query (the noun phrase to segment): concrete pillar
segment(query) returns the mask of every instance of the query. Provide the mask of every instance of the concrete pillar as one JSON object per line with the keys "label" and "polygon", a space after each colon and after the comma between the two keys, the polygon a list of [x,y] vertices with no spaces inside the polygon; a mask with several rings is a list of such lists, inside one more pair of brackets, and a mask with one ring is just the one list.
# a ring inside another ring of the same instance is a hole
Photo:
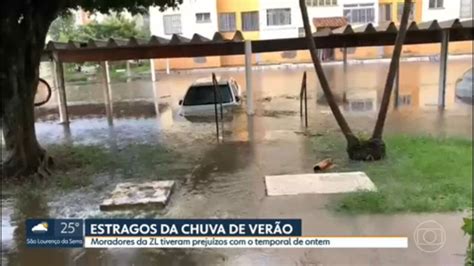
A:
{"label": "concrete pillar", "polygon": [[254,116],[247,116],[247,124],[248,140],[250,143],[254,143],[255,141],[255,129]]}
{"label": "concrete pillar", "polygon": [[249,115],[253,115],[254,113],[253,97],[252,76],[252,45],[250,40],[246,40],[245,43],[245,70],[246,80],[247,102],[247,114]]}
{"label": "concrete pillar", "polygon": [[347,49],[345,46],[343,49],[343,67],[345,73],[347,69]]}
{"label": "concrete pillar", "polygon": [[130,82],[131,80],[132,73],[131,72],[130,62],[128,59],[126,62],[126,68],[127,82]]}
{"label": "concrete pillar", "polygon": [[53,76],[56,87],[57,97],[58,106],[60,119],[60,123],[67,124],[69,123],[69,118],[67,106],[67,100],[65,88],[65,83],[64,74],[63,63],[56,60],[52,61],[53,67]]}
{"label": "concrete pillar", "polygon": [[108,61],[101,62],[104,86],[103,88],[104,98],[105,104],[107,117],[110,123],[112,122],[113,116],[113,106],[112,93],[110,83],[110,77]]}
{"label": "concrete pillar", "polygon": [[156,84],[155,82],[152,82],[152,86],[154,98],[155,110],[157,118],[159,119],[160,115],[159,104],[159,96]]}
{"label": "concrete pillar", "polygon": [[159,93],[158,88],[156,84],[156,75],[155,68],[154,59],[150,59],[150,69],[151,77],[153,92],[155,100],[155,109],[157,117],[159,117],[160,114],[159,109]]}
{"label": "concrete pillar", "polygon": [[150,66],[151,78],[152,82],[155,82],[156,81],[156,77],[155,68],[154,59],[150,59]]}
{"label": "concrete pillar", "polygon": [[442,40],[441,44],[440,61],[439,82],[439,89],[438,106],[443,109],[444,109],[445,105],[446,83],[447,79],[447,63],[448,59],[449,41],[449,30],[445,30],[443,31],[442,32]]}
{"label": "concrete pillar", "polygon": [[73,143],[71,131],[69,124],[62,124],[64,137],[64,144],[71,144]]}
{"label": "concrete pillar", "polygon": [[170,74],[170,63],[169,59],[166,59],[166,74]]}

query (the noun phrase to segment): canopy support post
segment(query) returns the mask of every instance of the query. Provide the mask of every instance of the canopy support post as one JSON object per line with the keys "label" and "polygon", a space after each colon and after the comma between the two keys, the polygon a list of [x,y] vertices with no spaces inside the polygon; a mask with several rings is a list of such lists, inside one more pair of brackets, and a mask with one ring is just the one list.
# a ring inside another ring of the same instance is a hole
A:
{"label": "canopy support post", "polygon": [[113,119],[113,107],[112,92],[110,82],[110,77],[109,66],[108,61],[104,61],[102,62],[101,62],[103,77],[104,86],[103,89],[106,112],[106,113],[109,123],[112,123]]}
{"label": "canopy support post", "polygon": [[252,76],[252,44],[250,40],[246,40],[245,43],[245,67],[246,83],[247,105],[247,114],[250,115],[254,115],[253,97]]}
{"label": "canopy support post", "polygon": [[449,30],[443,30],[442,33],[441,51],[440,56],[440,60],[439,83],[439,90],[438,105],[440,109],[444,109],[446,104],[446,100],[445,98],[446,92],[447,70],[448,53],[449,43]]}
{"label": "canopy support post", "polygon": [[67,100],[65,88],[65,84],[64,71],[63,63],[58,60],[55,58],[52,62],[52,66],[53,70],[52,72],[54,80],[57,90],[57,97],[60,120],[60,123],[65,124],[69,124],[69,117],[67,105]]}

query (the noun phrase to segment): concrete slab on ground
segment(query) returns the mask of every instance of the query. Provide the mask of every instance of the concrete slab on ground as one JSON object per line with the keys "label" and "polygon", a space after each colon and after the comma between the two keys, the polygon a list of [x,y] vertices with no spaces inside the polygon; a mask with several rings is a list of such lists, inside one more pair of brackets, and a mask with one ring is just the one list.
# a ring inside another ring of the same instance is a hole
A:
{"label": "concrete slab on ground", "polygon": [[161,208],[165,207],[168,201],[175,183],[174,181],[152,181],[154,182],[136,183],[129,183],[131,182],[117,184],[110,197],[104,200],[100,206],[100,211],[108,211],[121,210],[138,207],[152,207]]}
{"label": "concrete slab on ground", "polygon": [[376,188],[374,184],[364,172],[347,172],[345,173],[333,173],[311,174],[281,175],[265,176],[265,184],[267,195],[270,196],[296,195],[303,194],[323,194],[342,193],[355,192],[360,190],[371,191],[376,191]]}

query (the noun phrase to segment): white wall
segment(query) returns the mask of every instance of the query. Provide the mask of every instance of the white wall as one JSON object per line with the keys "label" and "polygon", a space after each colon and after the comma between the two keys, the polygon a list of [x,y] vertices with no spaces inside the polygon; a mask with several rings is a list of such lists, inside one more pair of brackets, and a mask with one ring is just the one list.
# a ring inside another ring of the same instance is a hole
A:
{"label": "white wall", "polygon": [[459,18],[460,14],[460,6],[461,0],[444,0],[443,8],[433,9],[429,8],[429,1],[422,1],[422,21],[430,21],[435,20],[441,21]]}
{"label": "white wall", "polygon": [[[211,39],[218,28],[217,19],[216,0],[184,0],[182,4],[175,10],[171,9],[165,10],[162,14],[157,7],[150,7],[150,30],[152,35],[168,38],[168,40],[172,36],[164,34],[163,15],[176,14],[181,14],[181,19],[182,33],[181,35],[187,38],[192,38],[194,32]],[[196,23],[196,13],[207,13],[207,12],[211,14],[211,23]]]}
{"label": "white wall", "polygon": [[[260,39],[274,39],[289,38],[298,37],[298,29],[302,23],[300,10],[298,1],[294,0],[260,0]],[[275,8],[291,8],[291,24],[283,26],[267,26],[267,10]]]}
{"label": "white wall", "polygon": [[[378,0],[342,0],[338,1],[340,2],[342,10],[344,9],[343,5],[352,4],[367,4],[372,3],[374,6],[375,17],[374,18],[374,25],[378,24],[379,18],[379,4]],[[429,0],[419,0],[417,1],[421,1],[425,2]]]}

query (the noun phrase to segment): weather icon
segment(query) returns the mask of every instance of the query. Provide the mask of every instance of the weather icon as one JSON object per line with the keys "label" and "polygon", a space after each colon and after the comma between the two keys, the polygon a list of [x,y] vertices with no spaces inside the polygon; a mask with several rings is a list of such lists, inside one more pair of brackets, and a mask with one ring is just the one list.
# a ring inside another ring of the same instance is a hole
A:
{"label": "weather icon", "polygon": [[34,226],[33,225],[32,232],[38,233],[43,232],[47,232],[48,230],[48,223],[46,222],[42,222],[38,224]]}

